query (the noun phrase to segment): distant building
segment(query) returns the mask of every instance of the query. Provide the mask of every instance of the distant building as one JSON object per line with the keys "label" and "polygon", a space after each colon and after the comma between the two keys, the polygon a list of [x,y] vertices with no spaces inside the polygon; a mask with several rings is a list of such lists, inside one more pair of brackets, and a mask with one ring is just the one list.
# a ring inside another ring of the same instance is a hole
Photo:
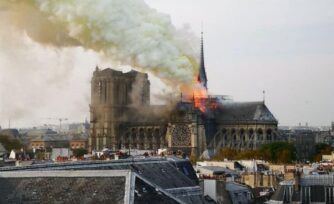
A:
{"label": "distant building", "polygon": [[51,153],[51,157],[50,159],[54,161],[56,161],[58,157],[69,158],[73,155],[73,152],[68,148],[53,148]]}
{"label": "distant building", "polygon": [[72,134],[80,134],[89,133],[89,123],[73,123],[68,125],[68,129],[67,133]]}
{"label": "distant building", "polygon": [[205,179],[201,181],[201,185],[204,196],[208,196],[212,199],[217,203],[232,204],[240,204],[240,203],[244,204],[255,203],[255,199],[251,189],[248,186],[233,182],[226,182],[222,180]]}
{"label": "distant building", "polygon": [[1,129],[0,132],[0,137],[1,135],[4,136],[8,136],[10,140],[11,139],[18,139],[19,137],[19,131],[16,129]]}
{"label": "distant building", "polygon": [[35,139],[38,139],[45,135],[54,135],[58,134],[57,132],[51,129],[47,128],[40,129],[34,128],[32,129],[26,129],[20,130],[20,140],[22,143],[23,144],[29,148],[31,148],[31,141]]}
{"label": "distant building", "polygon": [[222,167],[218,166],[200,166],[196,168],[196,171],[199,176],[200,179],[209,179],[222,180],[231,182],[240,181],[240,175],[237,171]]}
{"label": "distant building", "polygon": [[258,172],[254,173],[245,173],[241,174],[241,182],[253,188],[271,188],[276,187],[279,181],[276,175],[270,172],[263,173],[261,172]]}
{"label": "distant building", "polygon": [[80,148],[87,149],[88,138],[88,134],[47,134],[43,135],[37,136],[30,140],[30,142],[28,146],[30,149],[38,149],[57,148],[65,148],[78,149]]}
{"label": "distant building", "polygon": [[70,139],[68,135],[58,134],[54,134],[56,135],[44,135],[35,138],[30,141],[30,149],[38,149],[57,148],[68,148]]}
{"label": "distant building", "polygon": [[75,134],[77,135],[73,135],[73,136],[69,142],[69,147],[72,149],[88,149],[88,136],[85,134]]}
{"label": "distant building", "polygon": [[316,143],[321,143],[325,144],[332,145],[331,131],[329,130],[325,131],[321,131],[315,132],[316,137],[315,140],[316,138]]}
{"label": "distant building", "polygon": [[333,152],[329,155],[322,155],[322,160],[327,161],[334,161],[334,152]]}
{"label": "distant building", "polygon": [[334,203],[334,175],[307,175],[309,176],[304,176],[299,179],[299,176],[294,180],[285,181],[281,182],[278,188],[268,203],[270,204],[283,203],[281,204],[294,203],[318,203],[329,204]]}
{"label": "distant building", "polygon": [[303,131],[296,131],[294,132],[295,142],[296,152],[297,160],[302,161],[304,161],[312,159],[311,156],[314,155],[315,151],[316,139],[316,135],[314,132],[310,131],[306,131],[302,130]]}

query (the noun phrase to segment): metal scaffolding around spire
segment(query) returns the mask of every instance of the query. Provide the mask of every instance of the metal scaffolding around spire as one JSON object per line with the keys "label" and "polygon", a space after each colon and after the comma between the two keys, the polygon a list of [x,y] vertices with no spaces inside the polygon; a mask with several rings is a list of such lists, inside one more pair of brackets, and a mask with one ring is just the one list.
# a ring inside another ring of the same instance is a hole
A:
{"label": "metal scaffolding around spire", "polygon": [[198,78],[198,82],[200,82],[207,90],[207,81],[208,81],[207,79],[205,67],[204,58],[204,51],[203,34],[203,30],[201,33],[201,49],[200,60],[200,64]]}

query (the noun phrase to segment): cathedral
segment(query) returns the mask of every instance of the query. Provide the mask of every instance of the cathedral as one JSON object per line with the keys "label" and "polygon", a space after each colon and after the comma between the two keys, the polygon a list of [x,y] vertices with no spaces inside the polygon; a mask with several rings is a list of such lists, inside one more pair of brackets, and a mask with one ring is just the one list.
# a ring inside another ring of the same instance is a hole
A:
{"label": "cathedral", "polygon": [[[172,151],[180,150],[190,155],[209,157],[213,156],[220,148],[229,147],[237,150],[256,149],[262,145],[277,140],[277,126],[278,122],[263,101],[253,102],[236,102],[229,99],[225,96],[208,95],[199,102],[204,106],[204,110],[197,105],[198,101],[191,97],[180,97],[175,103],[164,105],[150,105],[150,82],[147,74],[132,70],[126,73],[108,68],[101,70],[97,67],[93,74],[91,85],[90,124],[89,151],[100,150],[107,148],[114,150],[126,149],[155,150],[165,148]],[[202,39],[198,82],[207,90],[207,79],[204,61],[203,39]]]}

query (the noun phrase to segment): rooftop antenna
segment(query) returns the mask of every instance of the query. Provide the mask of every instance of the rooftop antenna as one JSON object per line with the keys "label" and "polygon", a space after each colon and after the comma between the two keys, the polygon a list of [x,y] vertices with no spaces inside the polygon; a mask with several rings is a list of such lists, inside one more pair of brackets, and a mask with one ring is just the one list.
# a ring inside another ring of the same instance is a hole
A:
{"label": "rooftop antenna", "polygon": [[265,105],[265,90],[263,90],[263,102]]}

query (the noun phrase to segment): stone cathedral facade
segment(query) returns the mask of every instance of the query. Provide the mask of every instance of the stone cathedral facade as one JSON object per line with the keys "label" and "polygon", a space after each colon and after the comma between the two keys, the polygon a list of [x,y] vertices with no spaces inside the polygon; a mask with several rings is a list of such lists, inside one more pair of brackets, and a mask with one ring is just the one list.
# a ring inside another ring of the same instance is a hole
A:
{"label": "stone cathedral facade", "polygon": [[[209,96],[204,101],[207,108],[205,112],[199,110],[191,99],[186,100],[180,97],[179,101],[173,104],[158,106],[150,104],[150,82],[147,74],[132,70],[126,73],[108,68],[101,70],[96,67],[91,82],[90,127],[89,146],[89,151],[107,148],[114,150],[127,149],[154,150],[161,148],[167,148],[173,151],[179,150],[198,156],[205,154],[211,156],[221,148],[227,147],[239,150],[250,149],[257,149],[263,144],[269,143],[278,140],[277,129],[278,122],[263,101],[257,102],[235,102],[222,96]],[[204,64],[204,52],[202,43],[201,61],[198,79],[206,89],[207,81]]]}

